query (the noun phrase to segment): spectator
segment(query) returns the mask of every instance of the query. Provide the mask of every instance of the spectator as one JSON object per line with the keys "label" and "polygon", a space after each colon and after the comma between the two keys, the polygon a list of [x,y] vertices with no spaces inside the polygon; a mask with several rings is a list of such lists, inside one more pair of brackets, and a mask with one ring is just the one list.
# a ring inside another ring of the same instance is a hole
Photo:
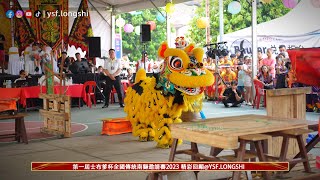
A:
{"label": "spectator", "polygon": [[149,61],[147,52],[144,52],[144,60],[143,58],[137,62],[136,67],[136,72],[140,69],[145,69],[147,73],[152,73],[152,69],[150,61]]}
{"label": "spectator", "polygon": [[224,81],[226,83],[230,83],[232,81],[236,80],[236,73],[231,70],[230,66],[227,66],[226,69],[226,71],[221,73],[221,77]]}
{"label": "spectator", "polygon": [[82,58],[81,57],[80,53],[76,53],[75,55],[76,57],[76,61],[72,64],[72,68],[71,66],[70,69],[72,72],[72,73],[76,74],[80,73],[81,74],[85,74],[89,72],[90,72],[89,65],[86,59]]}
{"label": "spectator", "polygon": [[30,60],[34,62],[35,70],[36,73],[41,74],[42,74],[41,69],[40,70],[41,56],[40,58],[39,53],[41,50],[38,43],[34,43],[32,46],[32,51],[30,53],[30,58],[32,59]]}
{"label": "spectator", "polygon": [[223,59],[224,60],[220,63],[219,64],[219,65],[226,66],[231,66],[229,67],[233,66],[232,60],[231,62],[228,58],[228,56],[224,56]]}
{"label": "spectator", "polygon": [[279,52],[284,54],[285,58],[284,56],[285,59],[289,59],[289,56],[285,45],[280,45],[279,48]]}
{"label": "spectator", "polygon": [[225,107],[230,107],[229,104],[230,103],[232,104],[231,107],[240,107],[242,102],[244,101],[241,94],[239,90],[237,90],[237,83],[236,81],[232,81],[231,83],[231,87],[228,85],[226,90],[223,93],[223,97],[222,95],[223,100],[222,101]]}
{"label": "spectator", "polygon": [[277,55],[276,61],[277,59],[277,64],[275,65],[276,73],[276,78],[275,82],[276,86],[275,87],[276,89],[281,88],[286,88],[286,79],[287,69],[284,63],[284,61],[281,55],[279,55],[278,57]]}
{"label": "spectator", "polygon": [[[236,55],[235,54],[231,54],[230,57],[231,61],[234,66],[238,65],[238,63],[239,63]],[[236,67],[233,68],[236,69]]]}
{"label": "spectator", "polygon": [[238,65],[238,69],[239,67],[238,74],[238,89],[242,96],[243,97],[245,97],[244,90],[244,85],[246,73],[243,69],[243,64],[241,63],[239,64]]}
{"label": "spectator", "polygon": [[272,58],[272,54],[273,50],[270,48],[268,48],[267,51],[267,58],[266,58],[262,60],[261,61],[259,65],[260,69],[263,65],[267,66],[268,70],[274,79],[275,75],[275,67],[276,61]]}
{"label": "spectator", "polygon": [[15,80],[14,83],[17,83],[19,81],[28,81],[26,80],[32,77],[29,77],[27,73],[26,74],[25,70],[20,70],[19,75],[20,77]]}
{"label": "spectator", "polygon": [[264,64],[261,68],[260,72],[257,76],[256,79],[257,79],[263,83],[264,85],[264,89],[273,89],[273,80],[272,76],[268,70],[268,67],[265,65]]}
{"label": "spectator", "polygon": [[[67,52],[62,52],[62,54],[60,58],[58,60],[57,65],[59,69],[59,73],[61,70],[63,70],[63,72],[68,73],[70,73],[69,66],[70,64],[70,60],[68,56],[67,57]],[[64,62],[62,66],[62,69],[61,68],[61,67],[60,67],[63,60],[64,60]]]}
{"label": "spectator", "polygon": [[251,62],[251,58],[248,57],[250,56],[245,56],[244,59],[243,70],[245,73],[244,84],[245,92],[245,96],[244,96],[246,104],[247,105],[251,106],[253,101],[252,88],[252,73]]}
{"label": "spectator", "polygon": [[257,68],[258,72],[260,68],[259,67],[260,64],[263,59],[263,56],[262,51],[259,50],[258,53],[257,57],[258,55],[258,61],[257,66],[258,64]]}

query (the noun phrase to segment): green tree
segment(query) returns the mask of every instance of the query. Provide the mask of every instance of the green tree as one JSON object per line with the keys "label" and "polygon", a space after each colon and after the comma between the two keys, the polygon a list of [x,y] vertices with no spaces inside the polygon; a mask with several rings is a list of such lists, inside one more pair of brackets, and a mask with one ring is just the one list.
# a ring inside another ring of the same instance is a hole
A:
{"label": "green tree", "polygon": [[[246,28],[251,26],[251,4],[246,1],[248,0],[241,0],[241,11],[237,14],[233,15],[227,11],[229,3],[235,0],[224,0],[224,34],[230,33],[241,29]],[[286,8],[280,0],[274,0],[269,4],[265,4],[259,5],[259,8],[257,10],[257,20],[258,24],[264,22],[271,21],[269,20],[275,19],[284,15],[290,11],[290,9]],[[197,8],[195,15],[190,23],[190,28],[186,36],[193,42],[198,43],[196,44],[201,45],[206,44],[205,29],[199,29],[196,25],[197,19],[201,17],[205,17],[205,0],[203,0],[200,7]],[[210,26],[211,42],[216,42],[219,34],[219,0],[210,0]]]}
{"label": "green tree", "polygon": [[139,26],[142,24],[146,24],[149,21],[154,21],[156,24],[156,29],[151,32],[151,41],[144,44],[140,42],[140,35],[138,35],[134,32],[130,33],[125,33],[122,28],[122,40],[123,54],[128,54],[131,61],[136,61],[141,59],[144,48],[143,46],[146,45],[146,50],[148,54],[149,59],[157,60],[157,51],[159,46],[161,42],[165,41],[166,37],[166,22],[159,22],[156,17],[159,12],[155,9],[147,9],[132,13],[125,13],[120,16],[125,20],[126,24],[132,24],[134,27]]}

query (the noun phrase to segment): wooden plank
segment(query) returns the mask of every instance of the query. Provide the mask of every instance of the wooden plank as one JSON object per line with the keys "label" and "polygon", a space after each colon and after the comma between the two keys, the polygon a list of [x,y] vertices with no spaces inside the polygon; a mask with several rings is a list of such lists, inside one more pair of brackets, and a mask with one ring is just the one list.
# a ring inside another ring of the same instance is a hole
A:
{"label": "wooden plank", "polygon": [[297,94],[306,94],[311,93],[311,87],[300,87],[298,88],[286,88],[278,89],[266,90],[267,96],[271,96],[269,97],[276,96],[285,96]]}
{"label": "wooden plank", "polygon": [[15,115],[10,115],[4,114],[6,115],[0,115],[0,120],[6,120],[10,119],[23,118],[28,115],[24,113],[19,113]]}
{"label": "wooden plank", "polygon": [[207,134],[201,133],[203,132],[190,131],[186,129],[176,129],[175,127],[171,127],[171,132],[172,138],[187,140],[191,142],[194,142],[208,145],[220,148],[227,149],[237,149],[238,147],[238,137],[231,136],[227,137],[223,137],[218,135]]}
{"label": "wooden plank", "polygon": [[230,136],[238,136],[252,134],[256,134],[270,132],[299,128],[306,128],[307,126],[306,121],[296,120],[288,121],[283,119],[275,120],[271,120],[275,118],[266,118],[268,117],[262,118],[254,118],[254,116],[249,116],[246,118],[243,116],[238,118],[240,119],[235,118],[231,119],[232,118],[217,118],[217,120],[211,119],[205,121],[197,122],[191,122],[175,124],[171,124],[170,127],[176,129],[183,129],[200,132],[206,134],[229,137]]}

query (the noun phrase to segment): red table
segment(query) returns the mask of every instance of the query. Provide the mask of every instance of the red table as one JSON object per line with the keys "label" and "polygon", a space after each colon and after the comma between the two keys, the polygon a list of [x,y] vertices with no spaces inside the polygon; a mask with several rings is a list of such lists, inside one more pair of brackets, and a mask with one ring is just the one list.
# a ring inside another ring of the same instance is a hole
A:
{"label": "red table", "polygon": [[[26,108],[26,100],[29,98],[39,98],[39,95],[42,91],[42,93],[46,93],[46,87],[42,85],[42,90],[41,92],[40,86],[30,86],[32,87],[12,88],[0,88],[0,99],[17,98],[21,99],[20,100],[20,104],[22,104],[24,108],[25,106]],[[88,101],[87,100],[83,86],[83,84],[76,84],[68,86],[63,86],[61,87],[64,95],[65,92],[67,94],[65,95],[69,95],[72,98],[81,98],[86,102]],[[60,93],[60,86],[55,86],[54,89],[54,93],[56,94]]]}

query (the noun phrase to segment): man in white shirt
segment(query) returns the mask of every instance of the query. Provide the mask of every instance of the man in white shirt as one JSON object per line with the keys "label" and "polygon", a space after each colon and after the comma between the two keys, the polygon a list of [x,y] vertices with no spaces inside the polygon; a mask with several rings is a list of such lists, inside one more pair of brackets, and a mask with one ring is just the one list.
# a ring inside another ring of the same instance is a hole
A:
{"label": "man in white shirt", "polygon": [[110,93],[114,85],[118,96],[120,107],[124,107],[123,103],[122,94],[122,89],[120,76],[121,70],[121,60],[116,59],[115,55],[115,51],[114,49],[110,49],[109,52],[109,58],[106,59],[104,63],[104,71],[106,83],[104,90],[105,100],[104,106],[101,108],[106,108],[110,105],[109,104]]}

